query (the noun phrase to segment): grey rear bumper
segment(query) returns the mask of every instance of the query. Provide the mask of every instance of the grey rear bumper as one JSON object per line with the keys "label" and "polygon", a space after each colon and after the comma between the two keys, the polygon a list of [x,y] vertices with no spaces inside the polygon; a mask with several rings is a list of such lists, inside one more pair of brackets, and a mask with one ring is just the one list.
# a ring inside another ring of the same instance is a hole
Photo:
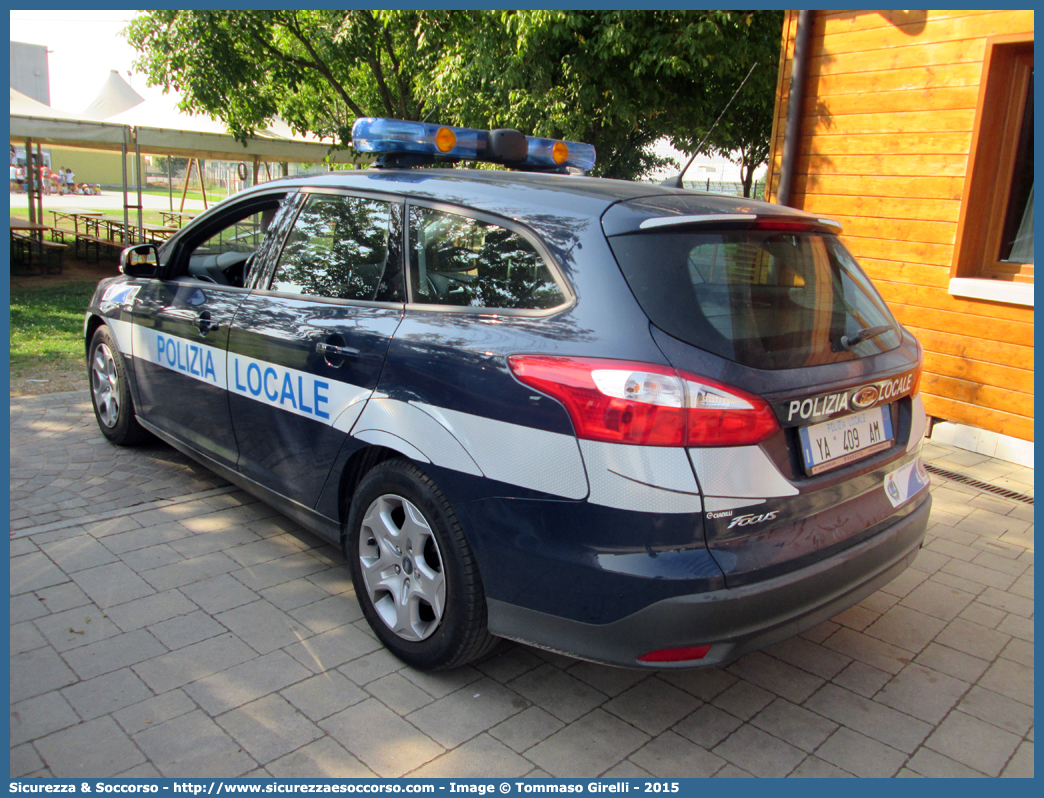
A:
{"label": "grey rear bumper", "polygon": [[[743,587],[665,599],[610,624],[594,625],[566,619],[489,598],[489,629],[493,634],[584,659],[630,668],[687,668],[718,664],[800,633],[840,613],[894,579],[913,562],[925,534],[932,502],[930,495],[915,510],[875,536],[831,558],[774,579]],[[650,651],[712,643],[711,650],[704,659],[677,663],[642,663],[637,658]]]}

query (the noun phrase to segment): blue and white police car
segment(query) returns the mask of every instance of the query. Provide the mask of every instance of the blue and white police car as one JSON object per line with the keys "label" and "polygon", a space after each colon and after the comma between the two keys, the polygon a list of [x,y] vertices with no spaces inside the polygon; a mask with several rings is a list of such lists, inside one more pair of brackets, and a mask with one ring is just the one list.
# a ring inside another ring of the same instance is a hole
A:
{"label": "blue and white police car", "polygon": [[[819,624],[879,588],[908,567],[922,543],[931,503],[920,451],[926,420],[918,389],[923,349],[894,317],[840,240],[837,222],[775,205],[654,185],[562,174],[594,165],[590,145],[392,120],[361,119],[353,130],[356,148],[381,155],[374,169],[280,180],[247,189],[204,213],[162,246],[142,244],[124,251],[120,276],[101,282],[86,314],[85,333],[93,402],[101,432],[119,446],[159,437],[343,549],[365,617],[384,644],[401,659],[420,668],[450,668],[482,657],[503,637],[603,663],[641,669],[717,664]],[[412,168],[439,160],[495,162],[514,169]]]}

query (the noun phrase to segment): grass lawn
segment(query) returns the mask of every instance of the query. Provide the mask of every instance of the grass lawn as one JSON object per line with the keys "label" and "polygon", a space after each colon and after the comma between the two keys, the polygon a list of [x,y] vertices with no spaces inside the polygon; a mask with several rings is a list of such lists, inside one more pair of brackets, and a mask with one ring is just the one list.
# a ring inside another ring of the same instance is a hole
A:
{"label": "grass lawn", "polygon": [[96,282],[71,282],[52,286],[20,289],[12,287],[11,294],[10,323],[11,395],[19,395],[87,388],[84,348],[82,337],[84,313],[95,287]]}

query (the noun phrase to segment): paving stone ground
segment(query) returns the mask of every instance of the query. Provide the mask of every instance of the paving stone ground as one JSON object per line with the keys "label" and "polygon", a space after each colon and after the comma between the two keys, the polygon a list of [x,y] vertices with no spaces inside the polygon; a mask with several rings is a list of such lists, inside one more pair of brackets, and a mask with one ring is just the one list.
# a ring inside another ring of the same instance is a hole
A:
{"label": "paving stone ground", "polygon": [[[1033,736],[1033,506],[934,476],[934,507],[924,547],[911,569],[868,599],[806,633],[723,667],[694,671],[639,672],[603,667],[513,644],[474,666],[434,675],[406,668],[381,648],[363,620],[340,552],[162,444],[118,450],[97,433],[86,391],[11,400],[11,776],[16,777],[373,776],[792,776],[1033,776]],[[925,458],[941,468],[1033,496],[1033,470],[927,442]]]}

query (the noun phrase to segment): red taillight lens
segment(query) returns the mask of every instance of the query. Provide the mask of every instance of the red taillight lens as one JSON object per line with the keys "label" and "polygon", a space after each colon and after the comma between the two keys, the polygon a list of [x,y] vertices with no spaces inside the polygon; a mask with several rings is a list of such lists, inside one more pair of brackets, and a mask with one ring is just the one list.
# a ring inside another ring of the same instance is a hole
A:
{"label": "red taillight lens", "polygon": [[769,437],[779,427],[768,403],[755,396],[704,378],[659,365],[615,360],[520,355],[509,357],[510,368],[520,381],[561,401],[569,413],[578,438],[628,444],[663,446],[726,446],[754,444]]}
{"label": "red taillight lens", "polygon": [[913,398],[917,396],[919,392],[919,385],[923,369],[923,365],[918,365],[913,375],[912,385],[909,396]]}
{"label": "red taillight lens", "polygon": [[638,661],[645,662],[677,662],[703,659],[711,649],[712,645],[694,646],[657,650],[638,657]]}

